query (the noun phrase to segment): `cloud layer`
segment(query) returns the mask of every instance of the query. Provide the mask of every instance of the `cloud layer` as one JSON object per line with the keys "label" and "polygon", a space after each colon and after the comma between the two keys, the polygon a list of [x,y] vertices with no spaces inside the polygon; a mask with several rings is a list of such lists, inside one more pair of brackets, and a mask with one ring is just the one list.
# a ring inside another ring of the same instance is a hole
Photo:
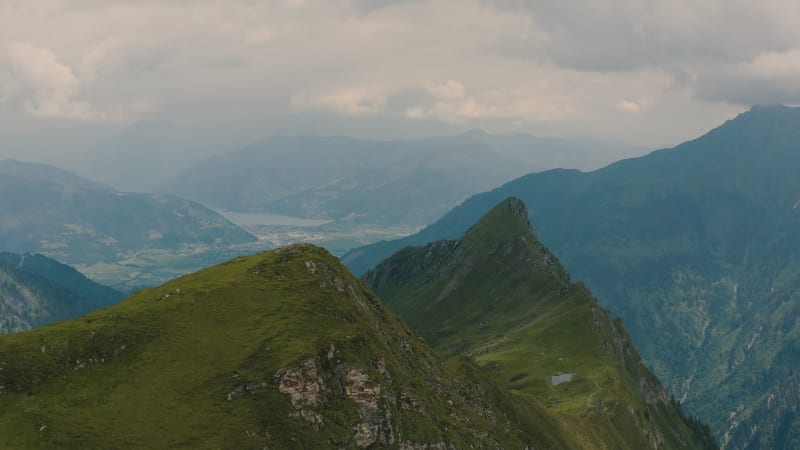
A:
{"label": "cloud layer", "polygon": [[[195,0],[73,0],[8,0],[0,4],[0,117],[7,123],[35,122],[44,118],[86,122],[123,122],[152,117],[192,120],[260,120],[275,118],[300,124],[311,117],[320,129],[333,132],[343,119],[357,125],[378,119],[390,124],[438,123],[445,127],[483,127],[499,131],[515,130],[549,134],[590,134],[654,142],[691,136],[753,103],[800,103],[800,4],[793,0],[442,0],[271,0],[262,2]],[[663,119],[672,117],[677,123],[664,126]]]}

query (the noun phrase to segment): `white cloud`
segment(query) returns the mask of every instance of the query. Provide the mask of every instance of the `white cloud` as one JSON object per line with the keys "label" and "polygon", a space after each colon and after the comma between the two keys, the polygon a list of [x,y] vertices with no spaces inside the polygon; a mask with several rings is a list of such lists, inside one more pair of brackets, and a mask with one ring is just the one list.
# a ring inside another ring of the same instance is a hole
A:
{"label": "white cloud", "polygon": [[90,119],[95,115],[89,103],[78,98],[80,82],[71,69],[58,61],[54,53],[50,49],[38,47],[28,42],[16,42],[9,45],[7,49],[8,58],[14,77],[30,93],[24,103],[26,109],[29,114],[39,117],[55,117],[81,119]]}
{"label": "white cloud", "polygon": [[726,101],[747,104],[800,104],[800,49],[791,49],[783,52],[762,52],[749,61],[733,64],[718,64],[705,67],[694,82],[699,96],[710,101]]}
{"label": "white cloud", "polygon": [[630,113],[637,113],[642,112],[650,108],[652,105],[653,100],[649,97],[644,97],[637,100],[627,100],[625,99],[621,100],[617,103],[616,108],[618,111]]}
{"label": "white cloud", "polygon": [[744,65],[745,70],[754,76],[762,78],[780,79],[800,77],[800,47],[783,52],[765,52],[761,53],[750,63]]}
{"label": "white cloud", "polygon": [[749,60],[765,50],[781,51],[800,38],[800,30],[796,25],[800,19],[800,4],[793,0],[670,0],[493,0],[498,6],[534,16],[541,34],[540,43],[551,58],[562,66],[590,70],[626,70],[708,62],[728,62]]}
{"label": "white cloud", "polygon": [[[49,54],[43,60],[52,67],[36,85],[13,69],[8,55],[0,55],[0,99],[4,99],[0,124],[46,116],[98,121],[135,119],[145,114],[184,121],[208,120],[293,122],[293,130],[337,133],[345,118],[370,130],[376,117],[405,125],[454,124],[488,120],[522,130],[628,138],[631,120],[652,120],[671,115],[682,137],[715,124],[742,105],[797,97],[792,49],[800,42],[800,7],[795,0],[494,0],[227,0],[140,0],[38,0],[34,2],[0,1],[0,54],[13,43],[26,42]],[[655,123],[648,127],[638,126],[639,138],[663,141],[667,129]],[[608,114],[617,110],[645,111],[649,114]],[[313,112],[313,124],[304,122]]]}
{"label": "white cloud", "polygon": [[452,124],[460,124],[471,121],[496,120],[506,120],[517,126],[523,122],[547,122],[567,119],[575,113],[570,100],[553,92],[548,83],[515,86],[509,86],[505,89],[488,89],[470,94],[461,83],[449,81],[441,84],[426,84],[432,102],[429,106],[417,105],[406,109],[405,114],[407,118],[418,120],[433,119]]}
{"label": "white cloud", "polygon": [[465,92],[463,84],[457,81],[452,80],[448,80],[442,83],[427,83],[426,87],[428,91],[433,97],[444,100],[455,100],[463,98],[465,96]]}
{"label": "white cloud", "polygon": [[293,98],[291,103],[293,109],[297,112],[302,112],[311,110],[332,112],[340,115],[353,117],[368,116],[379,114],[386,108],[387,102],[386,97],[378,93],[355,89],[345,89],[314,96],[300,95]]}
{"label": "white cloud", "polygon": [[108,108],[100,111],[82,95],[82,90],[96,80],[98,71],[102,61],[108,58],[107,50],[111,47],[106,45],[92,47],[84,55],[81,66],[82,80],[72,68],[61,62],[52,50],[29,42],[13,42],[7,46],[6,59],[10,68],[10,78],[0,93],[0,101],[7,102],[16,98],[27,115],[36,118],[50,118],[100,122],[126,122],[150,113],[156,109],[157,102],[151,98],[141,97],[111,104]]}
{"label": "white cloud", "polygon": [[246,31],[244,35],[244,42],[249,45],[262,46],[268,45],[275,37],[275,32],[269,27],[258,27]]}
{"label": "white cloud", "polygon": [[422,107],[418,106],[414,106],[406,109],[406,117],[411,119],[418,120],[423,120],[430,117],[430,113]]}
{"label": "white cloud", "polygon": [[113,37],[91,45],[84,51],[78,66],[78,72],[83,83],[90,83],[96,81],[101,74],[107,74],[114,68],[120,66],[122,62],[119,56],[120,48],[124,46],[123,42],[119,39]]}
{"label": "white cloud", "polygon": [[17,90],[19,89],[12,73],[0,67],[0,105],[9,101],[15,96]]}

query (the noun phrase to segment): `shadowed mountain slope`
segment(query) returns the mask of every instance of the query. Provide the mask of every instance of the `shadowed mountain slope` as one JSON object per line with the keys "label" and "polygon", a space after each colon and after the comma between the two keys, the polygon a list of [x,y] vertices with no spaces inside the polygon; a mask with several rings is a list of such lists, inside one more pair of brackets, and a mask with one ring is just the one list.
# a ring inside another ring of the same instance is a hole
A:
{"label": "shadowed mountain slope", "polygon": [[356,273],[362,273],[402,247],[459,237],[480,217],[505,198],[518,195],[529,207],[541,240],[556,253],[573,275],[585,281],[610,310],[622,317],[647,362],[688,410],[708,421],[726,449],[788,449],[800,447],[800,418],[789,405],[799,404],[796,363],[800,357],[800,305],[797,300],[800,290],[800,214],[800,108],[756,107],[695,140],[639,158],[622,161],[592,172],[557,170],[527,175],[492,191],[472,197],[419,234],[397,241],[385,242],[352,251],[342,259]]}
{"label": "shadowed mountain slope", "polygon": [[116,302],[123,297],[120,293],[89,280],[73,268],[40,255],[0,253],[0,333],[5,333],[21,331],[56,321],[71,319]]}

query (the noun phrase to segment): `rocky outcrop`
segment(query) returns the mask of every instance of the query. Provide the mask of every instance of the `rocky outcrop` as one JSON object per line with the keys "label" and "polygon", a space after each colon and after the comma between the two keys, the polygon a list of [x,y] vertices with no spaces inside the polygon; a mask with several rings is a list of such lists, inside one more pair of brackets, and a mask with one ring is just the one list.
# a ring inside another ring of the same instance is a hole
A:
{"label": "rocky outcrop", "polygon": [[275,376],[279,392],[289,395],[292,405],[296,408],[301,408],[305,406],[315,407],[319,406],[320,400],[320,394],[324,386],[324,382],[318,370],[315,358],[308,358],[301,362],[300,367],[290,368],[285,368],[278,371]]}
{"label": "rocky outcrop", "polygon": [[[357,407],[359,421],[352,425],[352,439],[356,446],[364,448],[377,444],[382,446],[395,444],[394,429],[390,409],[382,396],[383,392],[380,383],[371,379],[367,370],[343,363],[338,363],[335,368],[323,369],[317,358],[307,358],[297,366],[280,369],[275,375],[277,390],[288,397],[295,411],[290,413],[290,417],[307,421],[318,432],[324,425],[325,421],[321,411],[325,403],[325,395],[329,400],[339,395],[353,402]],[[375,359],[374,364],[380,368],[379,373],[389,374],[381,357]],[[331,343],[329,349],[321,353],[329,356],[328,360],[332,360],[337,348]],[[327,388],[326,386],[341,386],[341,391]],[[386,396],[392,398],[391,393]]]}
{"label": "rocky outcrop", "polygon": [[378,383],[371,381],[368,375],[365,371],[354,368],[349,368],[344,376],[344,385],[346,396],[361,406],[370,409],[377,409],[379,401],[381,397],[381,387]]}

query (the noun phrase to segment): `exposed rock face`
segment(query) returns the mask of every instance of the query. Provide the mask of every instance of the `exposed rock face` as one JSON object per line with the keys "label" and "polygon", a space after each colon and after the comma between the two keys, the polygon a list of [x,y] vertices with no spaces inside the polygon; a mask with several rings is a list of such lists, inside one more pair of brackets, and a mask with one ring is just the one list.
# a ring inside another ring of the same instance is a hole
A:
{"label": "exposed rock face", "polygon": [[383,357],[377,357],[373,363],[373,367],[383,376],[389,376],[388,370],[386,369],[386,365],[385,361]]}
{"label": "exposed rock face", "polygon": [[308,358],[302,362],[300,367],[288,369],[282,369],[277,372],[275,377],[278,381],[278,389],[281,393],[289,395],[293,406],[299,409],[305,406],[318,407],[320,400],[320,393],[324,387],[324,382],[318,371],[316,360],[313,358]]}
{"label": "exposed rock face", "polygon": [[[325,301],[313,304],[315,311],[333,319],[328,323],[348,330],[315,343],[315,351],[276,371],[272,385],[292,405],[287,412],[289,428],[297,432],[297,442],[324,438],[327,446],[334,448],[406,448],[410,449],[483,448],[505,448],[493,434],[502,435],[513,427],[502,411],[495,413],[495,406],[472,371],[466,386],[460,378],[451,379],[433,357],[424,350],[424,341],[406,328],[394,326],[393,319],[377,297],[329,262],[309,253],[309,246],[295,245],[276,251],[279,261],[296,261],[308,284],[325,295]],[[241,392],[232,393],[231,398],[249,392],[249,384],[261,389],[258,382],[242,385]],[[506,448],[519,448],[517,439],[506,437]],[[363,321],[364,327],[352,326],[359,320]],[[459,444],[454,447],[448,443],[452,440]],[[312,334],[313,328],[302,332]]]}
{"label": "exposed rock face", "polygon": [[[324,426],[324,419],[318,410],[323,406],[323,395],[326,390],[326,385],[342,387],[341,395],[355,403],[358,407],[359,422],[352,425],[352,439],[357,447],[366,448],[377,444],[381,446],[394,445],[395,439],[391,413],[382,398],[382,389],[379,383],[371,379],[366,370],[351,366],[340,364],[334,369],[322,369],[315,358],[306,358],[297,367],[284,368],[278,371],[275,376],[277,388],[280,393],[288,395],[292,405],[297,410],[289,415],[291,417],[308,421],[317,432]],[[383,373],[388,373],[380,356],[373,365],[381,367]],[[335,353],[335,347],[332,343],[329,350],[322,354]],[[329,395],[337,395],[335,392],[328,390]]]}
{"label": "exposed rock face", "polygon": [[354,439],[357,446],[365,448],[377,442],[380,430],[379,429],[379,425],[373,423],[365,422],[357,424],[353,427],[354,433]]}
{"label": "exposed rock face", "polygon": [[368,374],[364,371],[353,368],[348,369],[344,378],[344,386],[347,397],[364,407],[371,409],[377,409],[382,387],[377,383],[370,380]]}
{"label": "exposed rock face", "polygon": [[419,401],[415,397],[411,395],[404,394],[400,393],[399,403],[400,407],[404,410],[413,410],[418,412],[422,412],[423,408]]}

